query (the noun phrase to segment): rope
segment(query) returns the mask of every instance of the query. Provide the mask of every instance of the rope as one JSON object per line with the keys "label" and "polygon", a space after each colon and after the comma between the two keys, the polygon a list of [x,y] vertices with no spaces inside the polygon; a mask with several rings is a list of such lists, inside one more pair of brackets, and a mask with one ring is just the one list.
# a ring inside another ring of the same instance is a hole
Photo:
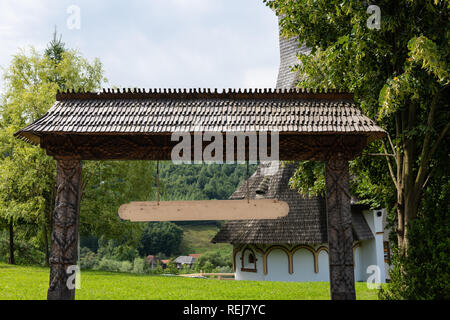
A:
{"label": "rope", "polygon": [[159,174],[159,160],[157,160],[157,165],[156,176],[157,192],[157,204],[159,207],[160,199],[160,191]]}
{"label": "rope", "polygon": [[247,201],[249,204],[249,163],[250,162],[246,161],[246,193]]}

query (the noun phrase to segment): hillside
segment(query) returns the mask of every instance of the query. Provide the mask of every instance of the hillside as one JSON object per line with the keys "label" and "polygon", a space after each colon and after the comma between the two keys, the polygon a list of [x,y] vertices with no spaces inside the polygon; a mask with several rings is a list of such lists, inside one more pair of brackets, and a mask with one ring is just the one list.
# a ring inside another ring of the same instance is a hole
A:
{"label": "hillside", "polygon": [[214,251],[219,251],[224,254],[230,254],[231,256],[232,246],[229,244],[215,244],[211,243],[211,240],[220,228],[215,224],[208,224],[206,225],[181,225],[184,232],[183,236],[183,240],[180,247],[182,254],[199,253],[203,254],[207,252]]}
{"label": "hillside", "polygon": [[[222,200],[228,198],[246,178],[246,164],[188,164],[178,165],[168,161],[164,161],[159,163],[160,169],[160,177],[162,200]],[[249,175],[253,174],[258,165],[249,165]]]}

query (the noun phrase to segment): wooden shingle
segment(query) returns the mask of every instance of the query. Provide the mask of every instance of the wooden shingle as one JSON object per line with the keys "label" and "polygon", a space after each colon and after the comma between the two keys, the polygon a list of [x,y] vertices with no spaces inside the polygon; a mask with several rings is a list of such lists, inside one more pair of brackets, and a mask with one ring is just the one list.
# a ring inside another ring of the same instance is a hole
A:
{"label": "wooden shingle", "polygon": [[276,131],[289,134],[359,134],[366,135],[369,141],[384,136],[384,130],[377,126],[372,120],[365,116],[352,99],[352,94],[335,92],[323,92],[313,93],[298,89],[282,90],[237,91],[233,90],[221,93],[209,93],[205,90],[188,93],[174,92],[170,91],[166,93],[154,92],[127,93],[122,92],[96,93],[70,93],[58,94],[56,103],[52,107],[43,117],[18,132],[17,135],[36,143],[42,135],[55,134],[136,134],[169,133],[182,129],[191,131],[196,130],[221,132],[242,131]]}

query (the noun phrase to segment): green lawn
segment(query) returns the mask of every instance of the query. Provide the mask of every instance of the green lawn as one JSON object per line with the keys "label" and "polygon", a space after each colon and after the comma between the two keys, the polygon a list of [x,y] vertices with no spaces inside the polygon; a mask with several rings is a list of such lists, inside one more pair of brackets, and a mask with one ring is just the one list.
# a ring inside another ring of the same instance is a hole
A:
{"label": "green lawn", "polygon": [[[97,300],[101,299],[110,300],[121,300],[125,299],[136,300],[141,299],[162,300],[206,300],[213,299],[224,300],[233,299],[266,300],[289,299],[297,300],[310,299],[329,299],[329,283],[292,283],[221,280],[203,279],[191,279],[176,277],[153,276],[93,271],[81,271],[81,288],[76,293],[76,298],[83,300]],[[48,286],[49,272],[47,268],[37,267],[11,266],[0,263],[0,300],[37,299],[45,299]],[[357,299],[377,299],[377,291],[367,289],[366,283],[356,283]]]}

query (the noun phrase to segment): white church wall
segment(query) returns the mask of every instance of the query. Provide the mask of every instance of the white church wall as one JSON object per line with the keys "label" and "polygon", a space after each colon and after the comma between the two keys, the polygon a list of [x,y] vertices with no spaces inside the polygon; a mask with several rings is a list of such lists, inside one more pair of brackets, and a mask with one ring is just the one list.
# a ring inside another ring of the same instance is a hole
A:
{"label": "white church wall", "polygon": [[[263,255],[257,251],[253,250],[256,258],[256,272],[242,271],[242,259],[241,261],[242,254],[245,249],[246,248],[242,248],[244,249],[237,252],[235,258],[236,265],[235,278],[237,280],[264,280],[264,272]],[[248,257],[248,253],[246,251],[245,257],[249,258]],[[245,267],[249,266],[244,263]]]}
{"label": "white church wall", "polygon": [[[292,254],[292,246],[288,247],[284,246],[292,255],[292,274],[289,273],[289,255],[283,250],[276,247],[272,249],[266,247],[262,250],[258,250],[253,246],[246,246],[242,248],[236,253],[235,258],[236,267],[235,276],[235,280],[249,280],[286,281],[307,282],[314,281],[329,282],[329,260],[327,251],[319,248],[327,248],[326,244],[310,248],[315,251],[317,258],[317,274],[314,265],[314,254],[309,250],[305,248],[296,249]],[[366,273],[368,266],[377,264],[376,244],[375,240],[366,240],[360,242],[358,247],[354,249],[355,275],[355,281],[360,281],[365,282],[370,275]],[[248,265],[250,251],[256,258],[256,271],[248,269],[254,269],[254,264]],[[264,274],[264,257],[263,252],[266,252],[267,274]],[[244,267],[242,264],[242,255],[244,251]],[[250,247],[253,251],[245,250]]]}
{"label": "white church wall", "polygon": [[329,259],[328,254],[325,250],[321,250],[318,255],[318,266],[319,268],[316,281],[321,281],[328,282],[329,280]]}
{"label": "white church wall", "polygon": [[365,266],[361,272],[361,281],[365,281],[372,274],[367,274],[367,267],[371,265],[375,265],[379,267],[379,271],[380,281],[382,283],[386,282],[386,274],[384,258],[384,248],[383,244],[384,238],[384,231],[383,220],[386,213],[385,209],[378,210],[366,210],[363,212],[363,216],[370,228],[375,239],[373,240],[368,240],[364,241],[365,245],[364,254],[364,258],[361,267]]}
{"label": "white church wall", "polygon": [[358,250],[360,254],[359,263],[359,277],[355,281],[361,281],[365,282],[370,275],[367,272],[367,268],[371,265],[377,265],[377,262],[375,241],[373,239],[369,240],[365,240],[360,242],[360,246]]}
{"label": "white church wall", "polygon": [[267,259],[267,275],[265,275],[265,280],[274,281],[294,281],[294,280],[289,273],[289,259],[287,253],[280,249],[274,249],[268,254]]}
{"label": "white church wall", "polygon": [[293,281],[308,282],[306,281],[318,281],[318,274],[315,273],[314,268],[314,256],[309,250],[305,249],[298,249],[293,255],[293,273],[291,277]]}
{"label": "white church wall", "polygon": [[354,266],[355,264],[354,271],[355,281],[363,281],[362,278],[362,270],[361,263],[362,265],[361,249],[362,248],[358,247],[354,249]]}

